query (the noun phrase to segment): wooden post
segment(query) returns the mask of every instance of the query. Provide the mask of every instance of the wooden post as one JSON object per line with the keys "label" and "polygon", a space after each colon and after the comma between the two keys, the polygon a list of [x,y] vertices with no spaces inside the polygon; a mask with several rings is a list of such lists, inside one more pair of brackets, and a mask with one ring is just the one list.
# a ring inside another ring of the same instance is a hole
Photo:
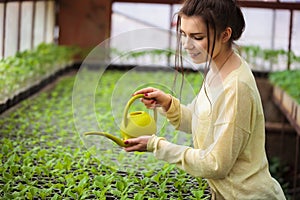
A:
{"label": "wooden post", "polygon": [[102,1],[94,0],[76,0],[72,1],[68,0],[58,0],[59,6],[58,24],[59,26],[59,44],[64,45],[76,45],[82,48],[92,48],[99,44],[110,36],[111,0],[100,0]]}

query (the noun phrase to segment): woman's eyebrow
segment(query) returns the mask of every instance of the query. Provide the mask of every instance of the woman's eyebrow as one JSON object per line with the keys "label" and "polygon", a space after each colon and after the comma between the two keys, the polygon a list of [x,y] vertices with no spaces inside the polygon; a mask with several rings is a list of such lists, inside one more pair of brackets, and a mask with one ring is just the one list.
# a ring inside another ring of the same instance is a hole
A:
{"label": "woman's eyebrow", "polygon": [[196,33],[190,33],[190,35],[203,35],[205,33],[198,32]]}
{"label": "woman's eyebrow", "polygon": [[[200,35],[205,33],[200,32],[196,32],[194,33],[190,33],[188,34],[193,36],[194,35]],[[181,33],[185,33],[186,34],[181,28],[180,31]]]}

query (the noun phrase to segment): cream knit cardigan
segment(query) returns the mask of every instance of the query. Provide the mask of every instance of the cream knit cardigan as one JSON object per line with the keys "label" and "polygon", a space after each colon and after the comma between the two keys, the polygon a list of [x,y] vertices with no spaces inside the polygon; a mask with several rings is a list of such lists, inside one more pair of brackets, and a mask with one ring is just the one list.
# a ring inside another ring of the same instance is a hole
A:
{"label": "cream knit cardigan", "polygon": [[192,134],[194,148],[190,147],[173,144],[158,136],[152,136],[147,145],[147,150],[153,152],[156,158],[175,164],[188,173],[196,177],[203,177],[207,179],[212,192],[213,199],[222,200],[220,199],[232,200],[236,199],[241,200],[247,199],[252,200],[260,199],[273,200],[277,199],[281,200],[285,199],[282,189],[276,180],[271,177],[268,168],[268,163],[265,150],[265,131],[263,110],[260,97],[255,80],[250,69],[245,61],[241,59],[241,66],[232,72],[222,81],[218,84],[211,86],[206,85],[206,94],[203,86],[195,99],[187,106],[180,104],[179,100],[173,97],[170,108],[165,114],[169,121],[179,130]]}

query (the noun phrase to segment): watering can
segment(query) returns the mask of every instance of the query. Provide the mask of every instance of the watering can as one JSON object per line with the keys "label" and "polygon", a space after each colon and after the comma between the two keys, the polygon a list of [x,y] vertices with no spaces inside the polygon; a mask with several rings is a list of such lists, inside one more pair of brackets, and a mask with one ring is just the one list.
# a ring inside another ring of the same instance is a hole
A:
{"label": "watering can", "polygon": [[145,97],[144,94],[139,94],[134,96],[128,101],[124,110],[123,117],[120,128],[120,130],[122,138],[120,138],[109,133],[103,132],[99,132],[95,131],[89,132],[84,133],[84,135],[98,135],[106,137],[122,147],[124,147],[129,146],[124,143],[124,141],[130,138],[134,138],[145,135],[152,135],[156,133],[156,129],[157,112],[155,108],[154,111],[153,117],[148,113],[144,111],[136,111],[128,113],[129,109],[131,105],[136,99]]}

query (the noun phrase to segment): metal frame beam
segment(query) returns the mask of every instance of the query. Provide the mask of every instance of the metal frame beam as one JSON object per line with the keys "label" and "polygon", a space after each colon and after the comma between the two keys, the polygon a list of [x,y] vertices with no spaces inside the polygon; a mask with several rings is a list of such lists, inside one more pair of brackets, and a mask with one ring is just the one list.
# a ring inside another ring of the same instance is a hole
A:
{"label": "metal frame beam", "polygon": [[[275,9],[283,9],[296,10],[300,10],[300,3],[293,3],[274,1],[275,2],[257,1],[245,1],[237,0],[238,4],[242,7],[260,8]],[[183,3],[183,0],[112,0],[112,2],[117,2],[136,3],[148,3],[169,4],[179,4]]]}

